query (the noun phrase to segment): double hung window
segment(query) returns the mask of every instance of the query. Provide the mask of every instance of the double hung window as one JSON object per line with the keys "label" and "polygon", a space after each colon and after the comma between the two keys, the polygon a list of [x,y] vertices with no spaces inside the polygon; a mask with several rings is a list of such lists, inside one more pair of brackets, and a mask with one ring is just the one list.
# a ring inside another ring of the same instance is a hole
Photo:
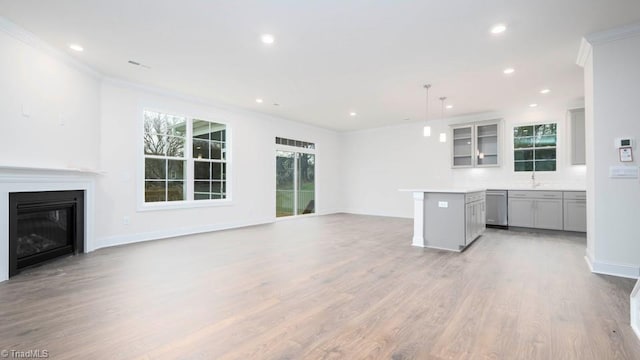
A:
{"label": "double hung window", "polygon": [[158,203],[199,201],[208,200],[220,200],[228,198],[228,148],[227,135],[228,129],[225,124],[149,110],[144,110],[144,203]]}

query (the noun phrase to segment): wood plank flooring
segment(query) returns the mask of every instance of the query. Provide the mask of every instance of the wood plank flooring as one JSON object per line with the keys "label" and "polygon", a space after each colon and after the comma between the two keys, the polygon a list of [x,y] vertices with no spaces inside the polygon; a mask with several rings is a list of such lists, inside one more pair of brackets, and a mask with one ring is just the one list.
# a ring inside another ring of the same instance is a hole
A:
{"label": "wood plank flooring", "polygon": [[490,229],[463,254],[411,247],[412,221],[404,219],[339,214],[279,222],[274,224],[110,248],[74,257],[70,257],[30,270],[0,284],[0,349],[47,349],[52,359],[537,359],[640,359],[640,343],[629,326],[629,297],[634,280],[590,274],[584,260],[585,238],[568,235],[546,235]]}

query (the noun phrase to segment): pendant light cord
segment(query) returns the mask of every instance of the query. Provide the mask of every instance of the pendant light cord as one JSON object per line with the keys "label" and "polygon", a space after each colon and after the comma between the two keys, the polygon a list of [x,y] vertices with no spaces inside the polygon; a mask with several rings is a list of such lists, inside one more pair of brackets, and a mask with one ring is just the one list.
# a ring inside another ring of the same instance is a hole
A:
{"label": "pendant light cord", "polygon": [[425,108],[426,112],[425,117],[425,125],[428,121],[429,115],[429,90],[431,87],[430,83],[423,86],[426,90],[426,104]]}

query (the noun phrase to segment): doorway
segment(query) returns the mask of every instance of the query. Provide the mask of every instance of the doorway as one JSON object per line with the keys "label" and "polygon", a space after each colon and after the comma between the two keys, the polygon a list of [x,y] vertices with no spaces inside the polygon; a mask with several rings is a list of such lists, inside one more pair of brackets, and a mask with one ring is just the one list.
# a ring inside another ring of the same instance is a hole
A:
{"label": "doorway", "polygon": [[276,150],[276,216],[277,218],[315,213],[315,154],[295,151]]}

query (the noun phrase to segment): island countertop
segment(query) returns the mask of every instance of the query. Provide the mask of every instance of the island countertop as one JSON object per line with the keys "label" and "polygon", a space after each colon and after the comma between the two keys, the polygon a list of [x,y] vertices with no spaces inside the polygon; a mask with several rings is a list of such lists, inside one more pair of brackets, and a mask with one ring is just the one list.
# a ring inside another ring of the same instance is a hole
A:
{"label": "island countertop", "polygon": [[434,193],[450,193],[465,194],[469,193],[482,192],[487,190],[483,188],[417,188],[415,189],[399,189],[399,191],[404,192],[411,192]]}

